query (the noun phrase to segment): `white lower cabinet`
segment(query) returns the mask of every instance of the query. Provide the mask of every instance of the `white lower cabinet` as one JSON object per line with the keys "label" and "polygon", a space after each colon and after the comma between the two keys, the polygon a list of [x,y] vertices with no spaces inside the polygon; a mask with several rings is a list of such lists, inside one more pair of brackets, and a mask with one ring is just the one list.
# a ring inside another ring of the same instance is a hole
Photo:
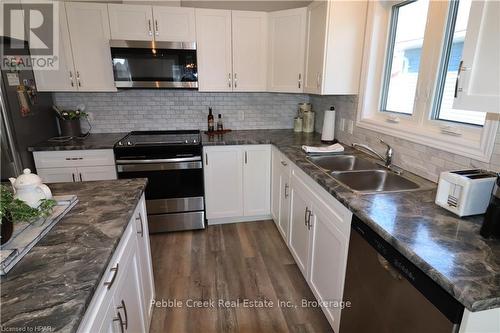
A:
{"label": "white lower cabinet", "polygon": [[154,296],[154,285],[150,253],[149,236],[145,211],[145,200],[143,195],[134,214],[125,231],[105,273],[95,292],[90,304],[79,327],[78,332],[129,332],[133,333],[148,332],[152,313],[152,300]]}
{"label": "white lower cabinet", "polygon": [[102,150],[79,150],[57,151],[38,151],[33,153],[37,174],[41,177],[43,181],[48,183],[69,182],[108,180],[117,179],[113,150],[109,149]]}
{"label": "white lower cabinet", "polygon": [[289,248],[299,268],[307,281],[317,300],[321,302],[322,308],[328,320],[335,332],[339,331],[341,309],[334,303],[342,300],[352,213],[311,178],[291,162],[277,149],[273,149],[273,171],[272,175],[273,183],[272,191],[273,217],[278,228]]}
{"label": "white lower cabinet", "polygon": [[204,173],[205,183],[206,213],[209,224],[232,222],[265,218],[270,216],[271,149],[269,145],[246,145],[242,146],[212,146],[204,148]]}

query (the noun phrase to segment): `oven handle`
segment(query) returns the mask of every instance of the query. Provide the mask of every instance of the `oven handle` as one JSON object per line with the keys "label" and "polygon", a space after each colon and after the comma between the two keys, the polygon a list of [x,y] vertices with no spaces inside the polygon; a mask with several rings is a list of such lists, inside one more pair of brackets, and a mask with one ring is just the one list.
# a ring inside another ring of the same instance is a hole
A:
{"label": "oven handle", "polygon": [[196,156],[192,157],[173,158],[165,159],[146,159],[138,160],[122,159],[118,159],[116,160],[116,164],[145,164],[166,163],[171,163],[186,162],[197,161],[201,161],[201,156]]}
{"label": "oven handle", "polygon": [[202,161],[195,161],[193,162],[188,162],[166,163],[142,164],[117,164],[117,172],[120,173],[129,172],[152,171],[164,171],[175,170],[198,169],[202,169]]}

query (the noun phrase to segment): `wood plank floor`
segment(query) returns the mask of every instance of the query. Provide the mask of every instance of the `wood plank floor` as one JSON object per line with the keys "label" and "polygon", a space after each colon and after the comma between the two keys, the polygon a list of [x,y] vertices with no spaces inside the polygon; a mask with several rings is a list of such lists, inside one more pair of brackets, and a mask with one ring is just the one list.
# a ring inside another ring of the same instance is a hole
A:
{"label": "wood plank floor", "polygon": [[[272,221],[253,222],[210,226],[205,231],[192,231],[151,235],[152,258],[156,288],[156,300],[175,300],[183,302],[181,307],[155,307],[150,332],[172,332],[176,333],[213,332],[332,332],[328,322],[321,309],[300,307],[303,299],[314,300],[314,297],[288,249]],[[241,303],[246,299],[253,302],[273,301],[273,306],[263,307],[246,307]],[[216,302],[200,308],[188,307],[192,300]],[[233,301],[241,300],[240,306],[221,306],[218,300]],[[278,301],[290,303],[279,306]]]}

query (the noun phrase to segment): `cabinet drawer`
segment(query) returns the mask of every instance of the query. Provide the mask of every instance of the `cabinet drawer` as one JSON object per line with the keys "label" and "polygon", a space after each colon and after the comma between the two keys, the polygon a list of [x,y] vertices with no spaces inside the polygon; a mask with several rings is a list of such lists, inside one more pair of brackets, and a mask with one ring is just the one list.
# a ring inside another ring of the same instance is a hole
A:
{"label": "cabinet drawer", "polygon": [[56,151],[42,151],[33,153],[37,169],[40,168],[74,167],[83,166],[99,166],[106,165],[111,166],[115,165],[113,149],[96,149],[94,150],[78,150]]}

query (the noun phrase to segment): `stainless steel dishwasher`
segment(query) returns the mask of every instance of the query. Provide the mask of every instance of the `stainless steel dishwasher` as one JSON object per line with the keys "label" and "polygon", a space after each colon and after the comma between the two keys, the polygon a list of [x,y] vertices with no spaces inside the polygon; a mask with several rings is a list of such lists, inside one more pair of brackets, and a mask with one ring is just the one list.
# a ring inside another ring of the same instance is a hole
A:
{"label": "stainless steel dishwasher", "polygon": [[340,333],[361,333],[368,332],[387,333],[458,332],[461,319],[464,311],[464,307],[435,282],[414,265],[358,218],[354,216],[352,223],[343,300],[351,302],[351,306],[343,309],[340,322]]}

